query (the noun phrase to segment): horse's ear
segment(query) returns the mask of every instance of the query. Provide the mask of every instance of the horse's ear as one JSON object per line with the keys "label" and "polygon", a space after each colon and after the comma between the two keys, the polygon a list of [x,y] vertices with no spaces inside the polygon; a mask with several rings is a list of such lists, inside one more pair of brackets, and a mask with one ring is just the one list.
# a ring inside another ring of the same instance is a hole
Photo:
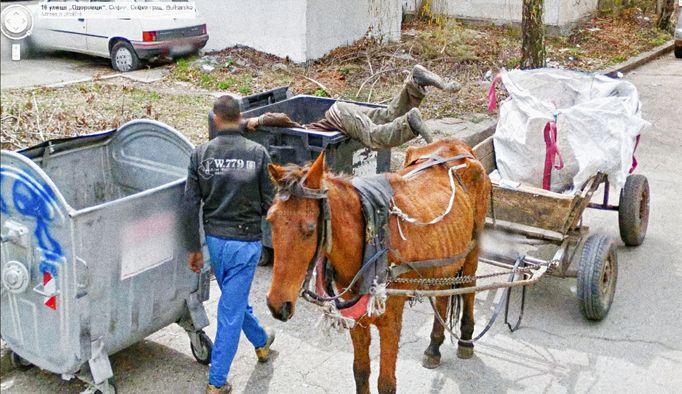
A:
{"label": "horse's ear", "polygon": [[276,165],[272,163],[268,163],[268,171],[272,181],[277,185],[280,185],[285,172],[283,167]]}
{"label": "horse's ear", "polygon": [[411,164],[414,160],[413,155],[414,157],[415,152],[415,148],[411,146],[409,147],[408,147],[405,154],[405,158],[403,164],[403,168],[404,168]]}
{"label": "horse's ear", "polygon": [[322,179],[324,174],[325,166],[325,152],[323,151],[311,166],[308,172],[305,184],[306,187],[313,189],[320,189],[322,184]]}

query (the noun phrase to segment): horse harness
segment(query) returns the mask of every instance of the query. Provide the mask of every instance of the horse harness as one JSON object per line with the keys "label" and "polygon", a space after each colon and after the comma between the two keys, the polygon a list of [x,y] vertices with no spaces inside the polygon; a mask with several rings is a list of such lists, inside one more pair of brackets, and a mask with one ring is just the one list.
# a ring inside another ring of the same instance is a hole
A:
{"label": "horse harness", "polygon": [[[385,286],[407,272],[417,272],[421,269],[435,268],[450,265],[464,258],[475,248],[477,241],[475,236],[461,253],[446,258],[404,262],[399,265],[388,265],[388,252],[390,248],[390,236],[388,228],[389,215],[394,214],[390,207],[394,191],[387,178],[383,175],[353,178],[352,184],[361,197],[362,209],[366,224],[362,266],[342,293],[336,294],[333,283],[334,273],[333,267],[325,257],[325,251],[330,253],[332,244],[331,221],[331,211],[329,206],[326,187],[324,183],[320,189],[305,188],[306,174],[291,192],[296,196],[320,201],[320,211],[317,229],[318,240],[316,250],[310,262],[301,290],[301,296],[308,301],[320,305],[332,302],[339,311],[355,306],[363,296],[374,292],[378,286]],[[462,181],[455,171],[464,166],[450,167],[450,162],[462,159],[475,159],[469,154],[460,154],[455,156],[447,157],[432,155],[417,158],[411,165],[423,160],[420,165],[402,176],[408,179],[429,168],[439,165],[445,165],[454,175],[461,188],[466,190]],[[322,294],[310,290],[310,282],[317,267],[318,276],[323,275]],[[348,300],[340,299],[350,291],[356,296]],[[453,196],[455,191],[453,184]]]}

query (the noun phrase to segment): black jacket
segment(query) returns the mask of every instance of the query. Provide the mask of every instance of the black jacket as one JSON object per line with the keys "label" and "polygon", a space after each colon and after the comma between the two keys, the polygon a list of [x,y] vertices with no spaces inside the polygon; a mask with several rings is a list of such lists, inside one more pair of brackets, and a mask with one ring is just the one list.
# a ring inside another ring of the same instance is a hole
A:
{"label": "black jacket", "polygon": [[204,230],[207,235],[223,238],[249,241],[261,239],[261,218],[265,215],[271,204],[273,195],[273,189],[267,169],[270,158],[266,149],[261,145],[245,138],[243,129],[226,129],[217,131],[217,137],[197,147],[191,156],[183,203],[186,227],[187,245],[191,251],[200,251],[199,214],[203,201],[203,218]]}

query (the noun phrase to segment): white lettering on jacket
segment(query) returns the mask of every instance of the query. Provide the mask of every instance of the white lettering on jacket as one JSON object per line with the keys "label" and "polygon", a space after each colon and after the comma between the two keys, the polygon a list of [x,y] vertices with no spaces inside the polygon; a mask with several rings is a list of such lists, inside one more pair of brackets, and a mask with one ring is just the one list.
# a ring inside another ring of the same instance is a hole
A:
{"label": "white lettering on jacket", "polygon": [[198,169],[199,174],[205,179],[209,179],[215,175],[228,171],[237,170],[252,170],[256,168],[256,164],[255,161],[238,159],[224,159],[208,158],[201,162]]}

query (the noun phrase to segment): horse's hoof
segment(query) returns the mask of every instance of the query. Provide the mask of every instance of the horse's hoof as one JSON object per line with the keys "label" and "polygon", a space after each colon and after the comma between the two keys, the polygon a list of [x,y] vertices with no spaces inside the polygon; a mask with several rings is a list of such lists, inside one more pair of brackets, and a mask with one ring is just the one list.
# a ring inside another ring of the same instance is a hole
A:
{"label": "horse's hoof", "polygon": [[440,356],[430,356],[425,354],[423,357],[422,363],[423,367],[429,369],[433,369],[437,368],[440,364]]}
{"label": "horse's hoof", "polygon": [[467,347],[459,345],[457,349],[457,357],[461,359],[469,359],[473,357],[474,353],[474,348],[472,347]]}

